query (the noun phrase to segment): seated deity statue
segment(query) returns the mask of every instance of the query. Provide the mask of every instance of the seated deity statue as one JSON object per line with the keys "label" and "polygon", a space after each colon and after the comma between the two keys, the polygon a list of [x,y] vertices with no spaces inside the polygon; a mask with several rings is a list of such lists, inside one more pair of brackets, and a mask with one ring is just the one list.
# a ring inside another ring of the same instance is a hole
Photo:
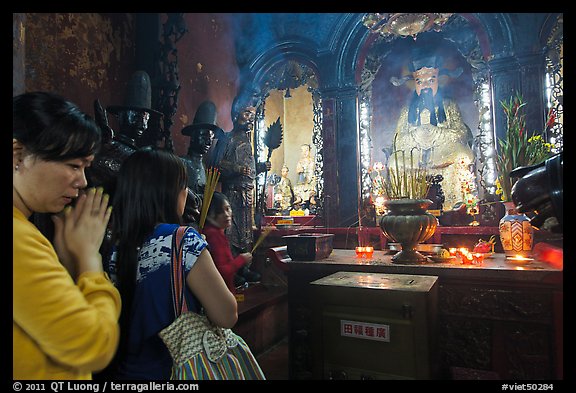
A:
{"label": "seated deity statue", "polygon": [[[426,168],[430,176],[441,175],[443,179],[441,185],[444,195],[444,210],[450,209],[459,202],[464,201],[472,186],[469,181],[473,176],[472,167],[474,160],[474,155],[470,147],[471,139],[471,131],[464,122],[458,104],[454,101],[444,97],[438,86],[438,76],[444,71],[440,69],[439,57],[432,55],[422,57],[415,57],[410,64],[411,76],[403,79],[414,79],[415,91],[408,105],[402,108],[397,124],[394,139],[394,151],[391,155],[388,164],[389,168],[399,167]],[[394,78],[393,83],[399,85],[398,79]]]}
{"label": "seated deity statue", "polygon": [[285,212],[289,211],[292,206],[294,199],[294,192],[291,181],[288,176],[289,172],[289,168],[284,164],[281,171],[281,176],[280,180],[276,186],[276,194],[282,196],[278,198],[281,211]]}
{"label": "seated deity statue", "polygon": [[299,197],[302,201],[306,201],[310,199],[310,193],[314,191],[316,187],[315,174],[315,164],[314,159],[312,156],[312,147],[308,144],[303,144],[301,147],[301,157],[297,164],[296,170],[298,177],[298,179],[294,188],[294,193],[295,197]]}

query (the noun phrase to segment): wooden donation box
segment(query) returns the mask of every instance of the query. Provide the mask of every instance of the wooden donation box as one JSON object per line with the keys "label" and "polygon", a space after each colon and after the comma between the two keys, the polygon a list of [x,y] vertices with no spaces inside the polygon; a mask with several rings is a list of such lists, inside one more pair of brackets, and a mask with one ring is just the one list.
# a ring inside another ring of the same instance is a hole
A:
{"label": "wooden donation box", "polygon": [[355,272],[338,272],[311,282],[312,310],[313,379],[434,379],[437,373],[436,324],[437,314],[438,288],[436,276]]}

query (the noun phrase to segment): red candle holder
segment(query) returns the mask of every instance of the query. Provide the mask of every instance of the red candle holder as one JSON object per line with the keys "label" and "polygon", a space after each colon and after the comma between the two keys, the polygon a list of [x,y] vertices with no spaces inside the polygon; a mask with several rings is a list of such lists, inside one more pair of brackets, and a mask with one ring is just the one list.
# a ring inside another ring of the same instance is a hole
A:
{"label": "red candle holder", "polygon": [[484,259],[484,254],[482,253],[475,253],[471,256],[473,256],[473,262],[476,264],[482,264]]}
{"label": "red candle holder", "polygon": [[373,254],[374,250],[375,249],[371,246],[367,246],[369,247],[365,247],[365,252],[366,258],[371,258]]}
{"label": "red candle holder", "polygon": [[469,265],[473,263],[474,257],[473,259],[473,254],[469,252],[466,252],[461,254],[462,263],[466,265]]}
{"label": "red candle holder", "polygon": [[355,248],[355,249],[357,257],[362,258],[371,258],[373,254],[374,250],[375,249],[371,246],[362,247],[364,246],[359,246]]}

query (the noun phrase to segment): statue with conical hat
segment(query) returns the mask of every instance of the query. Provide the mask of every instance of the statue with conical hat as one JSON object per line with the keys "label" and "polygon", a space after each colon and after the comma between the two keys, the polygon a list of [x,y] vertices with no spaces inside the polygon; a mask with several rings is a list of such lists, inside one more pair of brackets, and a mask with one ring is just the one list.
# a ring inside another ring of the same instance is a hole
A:
{"label": "statue with conical hat", "polygon": [[181,157],[187,168],[189,194],[188,198],[194,197],[196,200],[194,204],[187,204],[184,215],[185,222],[198,221],[195,216],[197,212],[189,209],[193,206],[201,206],[206,182],[206,167],[204,162],[204,158],[211,146],[215,135],[219,135],[223,134],[223,130],[217,125],[217,112],[215,104],[212,101],[206,100],[199,105],[192,123],[181,130],[182,134],[190,137],[189,147],[186,155]]}
{"label": "statue with conical hat", "polygon": [[220,135],[224,132],[217,124],[217,114],[216,105],[211,101],[208,100],[201,103],[198,108],[192,123],[181,130],[182,134],[190,137],[189,147],[185,156],[181,157],[187,166],[188,174],[188,187],[194,192],[203,196],[204,189],[206,182],[206,167],[204,162],[204,158],[206,154],[211,147],[215,135]]}
{"label": "statue with conical hat", "polygon": [[[152,116],[162,117],[162,113],[151,108],[151,83],[148,74],[144,71],[136,71],[129,80],[123,105],[113,105],[103,109],[97,99],[95,103],[95,117],[103,132],[103,144],[101,150],[96,156],[92,165],[87,171],[88,182],[93,186],[103,186],[106,192],[113,196],[117,174],[124,159],[138,149],[145,148],[152,148],[156,146],[143,146],[142,141],[145,135],[149,132],[149,123]],[[107,113],[117,116],[119,128],[116,132],[109,127]]]}

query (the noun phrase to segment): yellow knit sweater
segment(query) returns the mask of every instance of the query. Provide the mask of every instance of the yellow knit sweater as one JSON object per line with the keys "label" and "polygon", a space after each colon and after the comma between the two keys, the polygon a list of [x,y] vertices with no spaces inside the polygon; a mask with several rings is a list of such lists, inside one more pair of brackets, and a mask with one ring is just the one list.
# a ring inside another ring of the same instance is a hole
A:
{"label": "yellow knit sweater", "polygon": [[34,379],[92,379],[92,372],[103,369],[113,358],[119,339],[119,327],[118,322],[121,306],[120,294],[104,273],[90,272],[81,275],[76,283],[61,264],[51,243],[17,208],[13,207],[13,380]]}

